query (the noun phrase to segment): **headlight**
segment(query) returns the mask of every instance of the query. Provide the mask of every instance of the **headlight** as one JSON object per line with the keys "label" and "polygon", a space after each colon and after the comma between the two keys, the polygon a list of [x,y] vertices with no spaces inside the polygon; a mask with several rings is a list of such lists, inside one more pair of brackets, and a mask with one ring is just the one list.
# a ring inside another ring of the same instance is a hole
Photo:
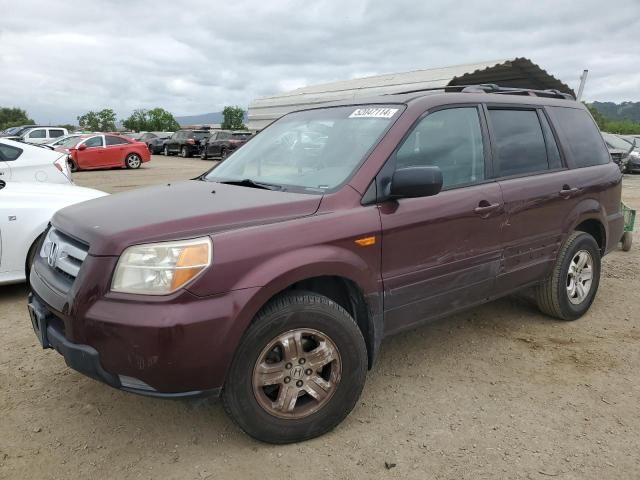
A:
{"label": "headlight", "polygon": [[113,278],[111,290],[117,292],[152,295],[165,295],[175,291],[191,282],[211,264],[212,254],[212,247],[211,240],[207,237],[190,240],[156,243],[129,247],[123,253],[118,261]]}

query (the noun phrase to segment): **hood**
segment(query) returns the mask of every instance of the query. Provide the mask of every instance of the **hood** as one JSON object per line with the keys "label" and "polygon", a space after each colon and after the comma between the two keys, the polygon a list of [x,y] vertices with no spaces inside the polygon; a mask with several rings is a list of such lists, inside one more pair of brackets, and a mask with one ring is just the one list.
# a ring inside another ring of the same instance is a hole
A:
{"label": "hood", "polygon": [[283,192],[191,180],[172,184],[138,189],[116,194],[93,201],[86,205],[75,205],[59,211],[52,220],[54,227],[90,245],[89,253],[95,255],[120,255],[126,247],[136,244],[196,237],[240,227],[270,223],[314,214],[318,208],[322,197],[318,195]]}

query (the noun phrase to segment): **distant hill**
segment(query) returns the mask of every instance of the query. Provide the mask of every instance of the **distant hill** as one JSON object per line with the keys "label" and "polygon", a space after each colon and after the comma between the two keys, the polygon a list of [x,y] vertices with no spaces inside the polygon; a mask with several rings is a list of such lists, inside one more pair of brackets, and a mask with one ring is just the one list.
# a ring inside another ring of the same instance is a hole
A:
{"label": "distant hill", "polygon": [[[192,125],[222,124],[223,120],[222,112],[211,112],[197,115],[183,116],[176,116],[175,119],[181,126]],[[245,124],[247,120],[247,115],[245,111]]]}
{"label": "distant hill", "polygon": [[640,122],[640,102],[631,102],[629,101],[618,104],[611,102],[599,102],[595,101],[591,105],[610,121],[616,121],[631,120],[635,122]]}

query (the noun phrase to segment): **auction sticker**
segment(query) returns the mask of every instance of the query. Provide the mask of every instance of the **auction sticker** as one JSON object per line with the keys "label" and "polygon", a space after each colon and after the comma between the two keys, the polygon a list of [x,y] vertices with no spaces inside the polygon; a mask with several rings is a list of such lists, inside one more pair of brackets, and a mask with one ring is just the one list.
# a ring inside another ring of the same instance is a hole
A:
{"label": "auction sticker", "polygon": [[399,110],[396,108],[361,108],[357,109],[349,115],[349,118],[391,118]]}

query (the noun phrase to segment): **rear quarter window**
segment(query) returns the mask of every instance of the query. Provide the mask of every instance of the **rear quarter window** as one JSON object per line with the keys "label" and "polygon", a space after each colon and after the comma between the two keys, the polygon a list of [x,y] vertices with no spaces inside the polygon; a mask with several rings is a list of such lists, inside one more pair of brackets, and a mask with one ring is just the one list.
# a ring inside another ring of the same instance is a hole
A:
{"label": "rear quarter window", "polygon": [[548,107],[555,125],[561,136],[566,144],[564,148],[569,150],[573,159],[575,166],[579,168],[605,164],[609,162],[609,154],[595,123],[587,111],[579,109],[564,107]]}
{"label": "rear quarter window", "polygon": [[17,160],[20,156],[22,154],[23,150],[19,148],[3,144],[0,144],[0,161],[12,161]]}

